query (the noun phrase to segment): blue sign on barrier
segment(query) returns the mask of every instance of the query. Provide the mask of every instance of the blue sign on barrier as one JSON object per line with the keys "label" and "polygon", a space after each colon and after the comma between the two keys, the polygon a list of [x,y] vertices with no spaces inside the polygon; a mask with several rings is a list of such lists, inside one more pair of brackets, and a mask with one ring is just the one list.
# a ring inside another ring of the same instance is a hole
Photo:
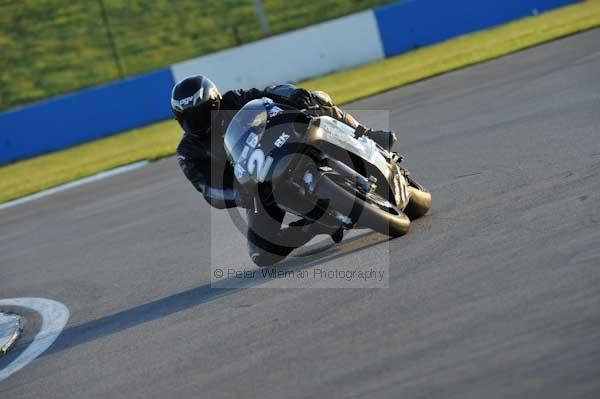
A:
{"label": "blue sign on barrier", "polygon": [[169,99],[174,82],[169,67],[155,72],[112,83],[104,86],[84,90],[57,98],[33,104],[20,109],[0,114],[0,164],[6,163],[58,150],[99,138],[169,118],[171,114]]}
{"label": "blue sign on barrier", "polygon": [[409,0],[377,8],[375,12],[385,53],[387,57],[395,55],[424,46],[436,43],[464,34],[498,25],[520,18],[581,1],[580,0],[453,0]]}

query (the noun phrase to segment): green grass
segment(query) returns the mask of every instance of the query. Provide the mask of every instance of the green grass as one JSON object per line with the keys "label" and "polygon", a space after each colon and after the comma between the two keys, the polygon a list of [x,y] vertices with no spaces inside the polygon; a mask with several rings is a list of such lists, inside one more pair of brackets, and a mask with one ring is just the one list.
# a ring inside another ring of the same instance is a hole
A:
{"label": "green grass", "polygon": [[[180,61],[262,38],[263,34],[253,0],[4,0],[0,0],[0,111],[87,87],[94,86],[120,78],[155,70]],[[280,33],[390,2],[395,0],[264,0],[265,9],[273,33]],[[114,40],[116,53],[112,51],[109,32]],[[106,11],[107,25],[102,17],[102,3]]]}
{"label": "green grass", "polygon": [[[344,103],[469,65],[488,60],[576,32],[600,26],[600,0],[590,0],[586,2],[515,22],[496,28],[476,33],[385,60],[347,71],[300,83],[303,87],[320,89],[330,92],[337,103]],[[121,165],[144,159],[156,159],[173,154],[181,134],[176,123],[168,121],[143,128],[113,136],[54,153],[0,167],[0,203]]]}
{"label": "green grass", "polygon": [[437,45],[427,47],[378,62],[304,82],[303,87],[327,91],[339,103],[345,103],[392,89],[410,83],[505,55],[558,38],[595,27],[600,26],[600,0],[589,0],[583,3],[567,7],[534,17],[526,18],[495,28],[460,37]]}

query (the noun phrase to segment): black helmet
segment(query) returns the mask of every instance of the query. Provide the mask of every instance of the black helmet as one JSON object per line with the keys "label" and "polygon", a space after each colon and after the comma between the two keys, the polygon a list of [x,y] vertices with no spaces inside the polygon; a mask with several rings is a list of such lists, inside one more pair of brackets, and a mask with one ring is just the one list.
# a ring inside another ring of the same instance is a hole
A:
{"label": "black helmet", "polygon": [[201,75],[197,75],[188,77],[176,84],[172,90],[171,101],[171,107],[175,118],[186,132],[199,135],[204,135],[209,132],[211,124],[211,111],[218,111],[220,106],[221,96],[215,84],[209,79]]}

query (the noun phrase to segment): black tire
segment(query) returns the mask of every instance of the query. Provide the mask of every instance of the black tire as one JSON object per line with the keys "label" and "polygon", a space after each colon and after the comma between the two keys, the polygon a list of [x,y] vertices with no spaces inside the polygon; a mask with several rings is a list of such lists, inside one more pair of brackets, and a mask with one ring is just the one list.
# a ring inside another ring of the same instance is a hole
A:
{"label": "black tire", "polygon": [[409,186],[410,194],[410,200],[407,206],[404,210],[406,214],[411,220],[415,220],[420,218],[424,216],[430,209],[432,204],[432,199],[431,194],[427,191],[418,188],[413,186]]}
{"label": "black tire", "polygon": [[373,202],[369,202],[357,196],[339,185],[327,176],[322,176],[316,190],[316,194],[320,199],[329,201],[329,208],[344,214],[354,221],[357,227],[369,228],[382,234],[392,237],[397,237],[405,235],[410,230],[410,220],[406,214],[397,208],[391,209],[388,208],[384,209]]}

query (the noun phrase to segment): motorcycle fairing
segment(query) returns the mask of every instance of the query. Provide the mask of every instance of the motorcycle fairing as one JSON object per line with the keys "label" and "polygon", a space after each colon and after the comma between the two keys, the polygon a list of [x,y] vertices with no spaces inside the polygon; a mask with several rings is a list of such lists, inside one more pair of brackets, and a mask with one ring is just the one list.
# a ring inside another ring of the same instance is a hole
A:
{"label": "motorcycle fairing", "polygon": [[326,143],[337,147],[360,158],[375,167],[381,176],[375,176],[379,179],[382,176],[390,187],[397,205],[402,209],[408,204],[409,199],[408,182],[404,176],[396,165],[390,166],[388,161],[377,146],[374,141],[365,136],[356,139],[354,135],[354,129],[328,116],[322,116],[312,120],[310,124],[305,138],[305,142],[318,148],[326,151]]}

